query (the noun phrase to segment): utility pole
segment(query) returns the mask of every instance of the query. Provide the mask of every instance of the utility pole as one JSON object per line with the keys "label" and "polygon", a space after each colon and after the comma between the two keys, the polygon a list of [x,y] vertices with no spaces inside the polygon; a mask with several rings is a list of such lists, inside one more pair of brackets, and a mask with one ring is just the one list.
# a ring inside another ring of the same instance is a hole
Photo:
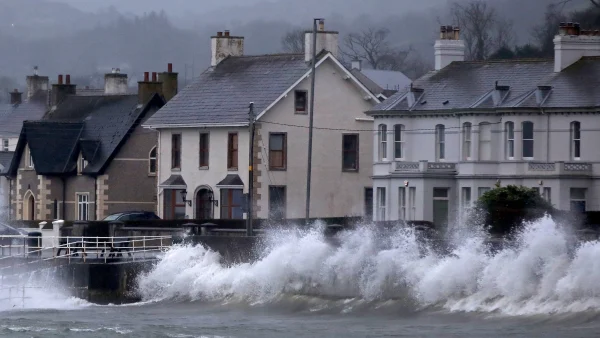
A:
{"label": "utility pole", "polygon": [[312,66],[311,85],[310,100],[309,123],[308,157],[307,172],[306,208],[305,221],[306,225],[309,225],[310,211],[311,189],[312,156],[312,141],[313,137],[314,109],[315,81],[316,59],[317,51],[316,53],[317,39],[317,22],[323,23],[325,19],[314,19],[313,22],[312,51]]}
{"label": "utility pole", "polygon": [[249,107],[249,128],[250,132],[249,157],[249,186],[247,211],[247,215],[246,236],[253,236],[253,186],[254,188],[253,180],[254,176],[253,172],[254,156],[254,145],[255,127],[254,104],[253,102],[250,102]]}

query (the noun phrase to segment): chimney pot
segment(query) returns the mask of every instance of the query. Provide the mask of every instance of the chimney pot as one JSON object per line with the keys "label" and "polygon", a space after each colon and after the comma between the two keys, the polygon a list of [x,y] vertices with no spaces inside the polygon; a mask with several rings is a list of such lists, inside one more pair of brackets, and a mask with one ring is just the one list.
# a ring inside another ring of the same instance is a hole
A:
{"label": "chimney pot", "polygon": [[152,82],[157,82],[157,74],[156,72],[152,72]]}
{"label": "chimney pot", "polygon": [[217,37],[222,37],[223,36],[223,32],[219,31],[218,33],[217,31]]}
{"label": "chimney pot", "polygon": [[229,30],[225,30],[224,32],[224,36],[226,37],[230,37],[230,31]]}
{"label": "chimney pot", "polygon": [[168,72],[171,73],[173,72],[173,67],[172,63],[168,63]]}
{"label": "chimney pot", "polygon": [[149,72],[144,72],[144,82],[149,82]]}
{"label": "chimney pot", "polygon": [[325,21],[326,20],[323,19],[319,20],[319,31],[325,31]]}
{"label": "chimney pot", "polygon": [[15,88],[14,91],[14,93],[18,93],[18,89]]}
{"label": "chimney pot", "polygon": [[72,84],[70,83],[71,81],[70,74],[67,74],[65,77],[65,83],[68,85]]}
{"label": "chimney pot", "polygon": [[61,74],[59,75],[58,76],[58,84],[62,85],[63,83],[63,75]]}

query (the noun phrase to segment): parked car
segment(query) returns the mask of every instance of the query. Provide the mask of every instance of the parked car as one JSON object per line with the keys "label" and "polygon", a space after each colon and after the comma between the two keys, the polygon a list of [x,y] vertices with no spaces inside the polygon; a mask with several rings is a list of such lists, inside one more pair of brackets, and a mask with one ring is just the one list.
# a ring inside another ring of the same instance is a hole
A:
{"label": "parked car", "polygon": [[130,211],[128,212],[122,212],[109,215],[104,218],[103,221],[120,221],[141,220],[161,220],[154,212],[140,211]]}

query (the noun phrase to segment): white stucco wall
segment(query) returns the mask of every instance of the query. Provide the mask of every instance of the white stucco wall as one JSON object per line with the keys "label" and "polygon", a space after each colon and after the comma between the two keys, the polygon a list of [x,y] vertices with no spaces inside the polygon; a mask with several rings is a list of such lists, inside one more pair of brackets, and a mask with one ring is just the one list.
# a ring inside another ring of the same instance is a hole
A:
{"label": "white stucco wall", "polygon": [[[331,61],[326,61],[317,70],[314,127],[344,129],[348,131],[314,129],[311,204],[311,217],[331,217],[364,215],[365,205],[365,188],[371,188],[373,136],[373,124],[364,113],[372,107],[374,100],[365,100],[366,93],[350,80],[344,78],[345,73]],[[305,217],[307,155],[309,114],[295,114],[294,103],[294,90],[288,95],[271,108],[257,123],[257,134],[263,141],[258,143],[261,148],[261,162],[254,165],[260,187],[256,197],[259,205],[258,218],[268,218],[269,186],[286,186],[286,218]],[[200,128],[160,129],[158,183],[163,182],[173,174],[181,174],[187,185],[188,199],[193,199],[192,206],[186,205],[186,215],[190,218],[195,218],[195,192],[205,185],[213,190],[215,199],[220,200],[220,192],[216,184],[228,175],[227,164],[227,134],[232,131],[238,131],[238,170],[234,172],[244,181],[244,192],[248,193],[249,135],[248,128],[224,128]],[[269,132],[287,132],[287,166],[285,171],[272,171],[268,169]],[[342,137],[344,133],[359,134],[359,172],[342,172]],[[173,133],[182,133],[182,157],[181,170],[171,170],[171,137]],[[202,131],[210,133],[209,169],[199,168],[199,136]],[[310,76],[294,89],[310,91]],[[163,217],[164,197],[159,187],[159,213]],[[219,218],[220,203],[214,210],[214,217]],[[293,125],[284,126],[267,122]]]}
{"label": "white stucco wall", "polygon": [[[600,140],[600,136],[596,131],[600,124],[596,114],[575,114],[556,112],[516,114],[497,116],[483,114],[434,116],[396,116],[376,119],[375,128],[383,122],[388,127],[388,154],[393,154],[393,125],[402,123],[406,130],[403,162],[435,161],[435,125],[444,124],[446,128],[446,154],[445,163],[455,164],[456,172],[426,170],[396,171],[394,160],[378,161],[378,135],[374,135],[374,191],[378,187],[386,187],[388,212],[385,218],[393,220],[398,219],[398,189],[406,181],[417,189],[416,219],[433,220],[431,207],[433,199],[433,187],[450,187],[450,205],[454,208],[451,218],[456,216],[462,197],[462,187],[471,187],[471,202],[478,198],[478,189],[484,187],[493,188],[498,179],[502,185],[513,184],[539,188],[542,193],[544,187],[550,188],[550,198],[555,207],[565,210],[570,209],[570,188],[587,188],[586,210],[600,210],[600,202],[597,197],[600,193],[600,148],[596,146]],[[534,123],[534,159],[524,159],[522,152],[522,124],[526,120]],[[481,122],[492,123],[491,153],[486,161],[480,158],[479,143],[479,126]],[[571,157],[571,135],[570,126],[573,121],[581,122],[581,155],[578,160]],[[505,124],[508,120],[514,122],[515,158],[507,160],[505,150]],[[464,160],[462,127],[465,122],[472,123],[471,148],[471,160]],[[543,169],[531,167],[532,163],[550,163],[549,167],[542,164]],[[571,169],[579,163],[591,170]],[[419,168],[426,168],[428,163],[421,163]],[[374,195],[374,208],[378,205]]]}

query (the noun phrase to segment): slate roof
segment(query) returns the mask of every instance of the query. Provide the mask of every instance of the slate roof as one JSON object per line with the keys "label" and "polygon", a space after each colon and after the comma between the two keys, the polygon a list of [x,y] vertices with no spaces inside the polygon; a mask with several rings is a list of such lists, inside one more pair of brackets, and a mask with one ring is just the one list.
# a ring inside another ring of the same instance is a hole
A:
{"label": "slate roof", "polygon": [[180,175],[171,175],[169,178],[160,184],[161,187],[176,186],[185,186],[187,185],[182,176]]}
{"label": "slate roof", "polygon": [[242,179],[236,174],[228,174],[223,180],[219,182],[216,186],[244,186]]}
{"label": "slate roof", "polygon": [[[430,72],[413,83],[413,90],[420,89],[423,93],[413,92],[408,88],[397,93],[385,101],[375,106],[370,112],[371,114],[381,111],[406,111],[483,110],[487,109],[500,110],[523,109],[600,107],[600,57],[584,57],[559,73],[554,73],[554,60],[541,59],[533,60],[515,60],[472,62],[454,62],[439,71]],[[496,91],[496,80],[499,87],[508,86],[506,91],[500,90]],[[408,100],[408,95],[414,95],[415,101]],[[415,102],[411,107],[408,102]]]}
{"label": "slate roof", "polygon": [[0,133],[1,137],[19,137],[23,122],[27,120],[41,120],[46,112],[46,106],[42,104],[29,102],[15,105],[11,104],[0,104]]}
{"label": "slate roof", "polygon": [[11,164],[10,174],[16,173],[21,154],[26,144],[29,145],[37,173],[44,175],[54,175],[70,173],[76,170],[78,156],[80,152],[89,163],[81,172],[92,175],[99,174],[103,171],[126,139],[131,130],[139,124],[141,120],[150,109],[159,108],[164,103],[157,94],[143,107],[139,105],[137,95],[80,96],[73,95],[67,97],[56,109],[51,111],[40,121],[26,121],[23,126],[17,146],[17,154]]}
{"label": "slate roof", "polygon": [[0,151],[0,175],[5,174],[7,173],[12,159],[14,154],[14,152],[4,151]]}
{"label": "slate roof", "polygon": [[[367,69],[360,70],[354,69],[352,73],[358,78],[357,73],[359,73],[366,79],[380,88],[379,92],[371,91],[377,95],[382,94],[386,95],[386,91],[389,95],[390,91],[394,93],[409,86],[412,80],[402,73],[398,71]],[[364,84],[367,88],[371,89],[368,85]]]}
{"label": "slate roof", "polygon": [[257,114],[263,111],[310,69],[310,64],[305,62],[303,54],[278,54],[270,55],[228,57],[215,67],[211,67],[204,72],[143,124],[150,126],[198,124],[248,124],[248,104],[254,101],[254,109]]}

